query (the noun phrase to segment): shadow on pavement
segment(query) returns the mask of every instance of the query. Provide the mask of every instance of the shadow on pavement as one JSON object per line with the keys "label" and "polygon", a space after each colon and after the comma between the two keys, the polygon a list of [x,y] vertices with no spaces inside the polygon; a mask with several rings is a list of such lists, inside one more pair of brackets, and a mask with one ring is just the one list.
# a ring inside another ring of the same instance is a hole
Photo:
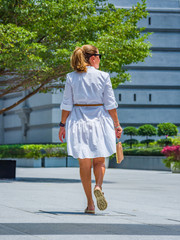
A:
{"label": "shadow on pavement", "polygon": [[67,212],[61,211],[50,211],[39,210],[39,211],[34,213],[38,214],[37,213],[41,214],[46,213],[44,214],[60,215],[80,215],[84,214],[82,215],[97,216],[118,216],[116,215],[121,216],[125,216],[123,215],[128,216],[134,217],[136,216],[135,214],[131,214],[122,212],[116,212],[118,211],[111,213],[102,213],[90,214],[86,214],[83,212],[77,212],[79,211],[73,212],[69,212],[65,211]]}
{"label": "shadow on pavement", "polygon": [[62,215],[60,214],[65,215],[85,215],[85,213],[83,212],[70,212],[56,211],[45,211],[41,210],[38,212],[35,213],[42,213],[56,215]]}
{"label": "shadow on pavement", "polygon": [[33,178],[25,177],[19,177],[17,178],[13,181],[22,182],[32,182],[45,183],[43,182],[50,183],[78,183],[82,181],[79,179],[73,179],[57,178],[43,178],[31,177]]}
{"label": "shadow on pavement", "polygon": [[180,236],[180,224],[173,225],[165,224],[109,224],[87,223],[0,223],[0,235],[25,235],[29,234],[34,235],[70,235],[74,234],[79,235],[100,235],[104,234],[109,235],[149,235]]}
{"label": "shadow on pavement", "polygon": [[[33,178],[25,177],[19,177],[15,179],[10,181],[10,182],[14,181],[21,182],[32,182],[45,183],[43,182],[50,183],[81,183],[81,180],[79,179],[73,179],[57,178],[41,178],[33,177],[35,178],[31,177]],[[103,183],[112,183],[114,182],[107,181],[103,181]],[[92,180],[92,183],[95,183],[95,180]],[[6,182],[8,182],[7,180]]]}

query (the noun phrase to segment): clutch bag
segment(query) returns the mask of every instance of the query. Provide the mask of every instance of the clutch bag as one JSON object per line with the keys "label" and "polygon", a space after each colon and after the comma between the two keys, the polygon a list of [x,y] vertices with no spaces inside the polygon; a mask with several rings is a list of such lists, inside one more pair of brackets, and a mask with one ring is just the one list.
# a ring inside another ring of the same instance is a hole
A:
{"label": "clutch bag", "polygon": [[122,161],[123,161],[124,157],[123,151],[122,144],[119,140],[116,144],[116,160],[119,165]]}

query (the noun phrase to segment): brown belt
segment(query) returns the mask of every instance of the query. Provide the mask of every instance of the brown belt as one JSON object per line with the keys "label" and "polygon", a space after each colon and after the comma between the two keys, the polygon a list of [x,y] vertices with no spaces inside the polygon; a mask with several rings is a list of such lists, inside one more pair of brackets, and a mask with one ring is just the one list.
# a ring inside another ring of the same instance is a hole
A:
{"label": "brown belt", "polygon": [[103,104],[74,104],[74,106],[103,106]]}

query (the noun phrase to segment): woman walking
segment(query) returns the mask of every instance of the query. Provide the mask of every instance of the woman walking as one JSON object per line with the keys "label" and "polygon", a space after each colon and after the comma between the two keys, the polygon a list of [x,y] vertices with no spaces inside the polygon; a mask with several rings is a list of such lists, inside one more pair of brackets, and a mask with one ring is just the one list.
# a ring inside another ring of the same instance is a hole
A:
{"label": "woman walking", "polygon": [[85,45],[75,49],[71,57],[71,65],[75,72],[68,73],[67,76],[63,98],[61,105],[62,114],[60,123],[59,138],[62,143],[66,135],[68,154],[79,160],[80,172],[81,181],[87,198],[87,208],[85,209],[85,213],[95,213],[95,208],[92,195],[91,180],[91,171],[92,163],[96,184],[94,188],[94,194],[97,201],[97,205],[100,210],[105,210],[107,207],[107,202],[102,191],[103,178],[105,173],[105,157],[108,157],[116,152],[116,137],[120,138],[123,130],[119,123],[116,109],[118,105],[115,99],[109,74],[98,70],[101,57],[101,55],[96,47],[91,45]]}

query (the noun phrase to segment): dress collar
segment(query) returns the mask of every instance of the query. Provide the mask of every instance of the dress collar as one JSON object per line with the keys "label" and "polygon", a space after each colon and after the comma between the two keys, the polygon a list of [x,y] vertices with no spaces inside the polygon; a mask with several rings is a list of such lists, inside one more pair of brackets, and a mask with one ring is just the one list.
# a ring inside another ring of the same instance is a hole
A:
{"label": "dress collar", "polygon": [[87,68],[95,68],[92,66],[88,65]]}

